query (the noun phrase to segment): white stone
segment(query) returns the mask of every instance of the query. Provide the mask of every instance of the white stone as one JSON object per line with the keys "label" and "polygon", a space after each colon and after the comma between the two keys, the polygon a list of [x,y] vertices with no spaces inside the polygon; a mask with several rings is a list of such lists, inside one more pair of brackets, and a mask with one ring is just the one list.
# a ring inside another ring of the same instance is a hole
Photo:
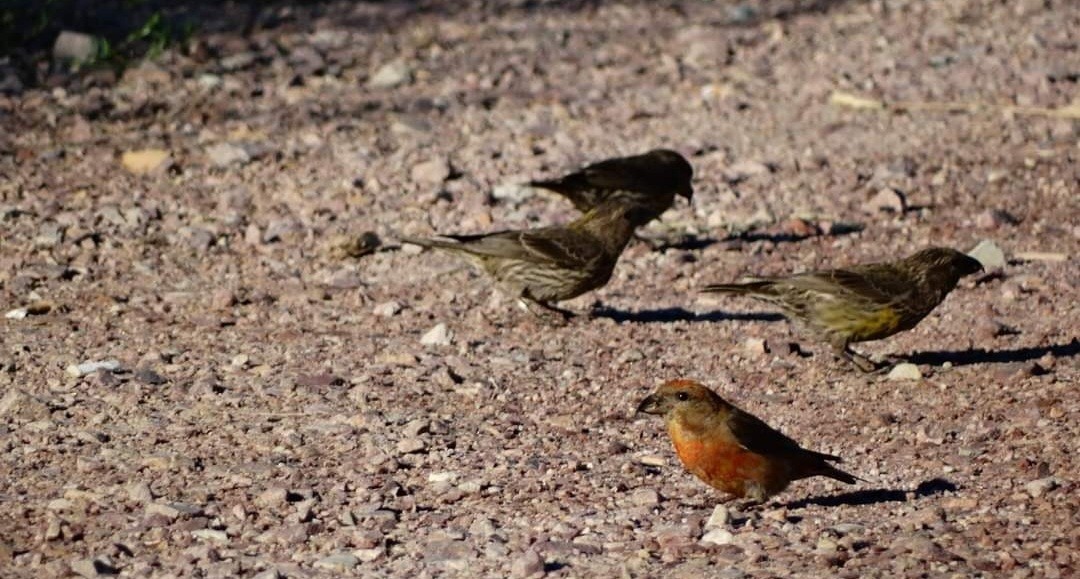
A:
{"label": "white stone", "polygon": [[734,540],[734,535],[725,529],[717,528],[709,531],[703,535],[700,541],[702,544],[711,545],[724,545],[731,544]]}
{"label": "white stone", "polygon": [[722,528],[726,526],[731,519],[729,511],[725,505],[720,504],[715,507],[705,525],[705,529],[709,529]]}
{"label": "white stone", "polygon": [[1005,254],[1001,248],[991,240],[981,240],[973,249],[968,252],[968,255],[980,262],[986,271],[1003,268],[1006,264]]}
{"label": "white stone", "polygon": [[452,343],[453,334],[444,323],[438,323],[420,338],[421,345],[447,346]]}
{"label": "white stone", "polygon": [[890,380],[919,380],[923,377],[917,365],[910,363],[901,363],[893,367],[886,377]]}

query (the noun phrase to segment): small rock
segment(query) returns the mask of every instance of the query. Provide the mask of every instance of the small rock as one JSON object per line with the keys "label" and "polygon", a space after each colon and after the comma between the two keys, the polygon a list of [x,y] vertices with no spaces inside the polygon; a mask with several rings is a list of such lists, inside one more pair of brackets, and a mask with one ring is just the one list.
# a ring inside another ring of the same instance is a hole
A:
{"label": "small rock", "polygon": [[1047,493],[1057,488],[1058,484],[1057,480],[1053,477],[1047,477],[1028,482],[1025,486],[1025,490],[1034,498],[1038,498]]}
{"label": "small rock", "polygon": [[983,266],[984,270],[989,271],[1003,268],[1006,264],[1005,254],[1001,248],[991,240],[981,240],[973,249],[968,252],[968,255],[980,262]]}
{"label": "small rock", "polygon": [[287,502],[288,494],[287,489],[280,487],[276,487],[265,490],[255,500],[256,505],[269,508],[279,507]]}
{"label": "small rock", "polygon": [[5,318],[15,320],[20,320],[25,318],[29,315],[28,308],[18,308],[9,311],[5,313]]}
{"label": "small rock", "polygon": [[631,504],[638,506],[651,506],[659,504],[660,500],[659,494],[654,489],[637,489],[629,497]]}
{"label": "small rock", "polygon": [[58,60],[70,61],[80,63],[91,59],[97,55],[98,41],[95,37],[87,34],[65,30],[60,33],[54,42],[53,51],[53,57]]}
{"label": "small rock", "polygon": [[714,509],[704,526],[707,529],[722,528],[726,526],[730,520],[730,513],[727,507],[722,504],[718,504]]}
{"label": "small rock", "polygon": [[141,383],[154,386],[163,384],[167,382],[167,379],[153,370],[148,368],[140,368],[134,374],[134,378]]}
{"label": "small rock", "polygon": [[457,479],[458,475],[456,472],[447,471],[445,472],[432,473],[428,475],[428,481],[434,483],[452,483]]}
{"label": "small rock", "polygon": [[237,71],[248,67],[255,63],[257,58],[255,53],[248,51],[225,56],[220,60],[220,64],[223,69],[229,71]]}
{"label": "small rock", "polygon": [[124,152],[121,157],[121,163],[125,169],[134,174],[148,174],[161,172],[169,168],[172,164],[172,159],[170,153],[163,149],[145,149]]}
{"label": "small rock", "polygon": [[894,366],[887,375],[888,380],[919,380],[923,377],[917,365],[910,363],[901,363]]}
{"label": "small rock", "polygon": [[617,360],[620,363],[634,363],[643,360],[645,356],[643,352],[635,348],[631,348],[622,352],[619,356]]}
{"label": "small rock", "polygon": [[975,221],[977,227],[984,229],[994,229],[1006,226],[1013,226],[1018,224],[1019,220],[1008,212],[998,209],[989,209],[978,215]]}
{"label": "small rock", "polygon": [[511,576],[517,578],[525,578],[544,573],[544,560],[535,549],[529,549],[521,556],[516,559],[511,563],[510,572]]}
{"label": "small rock", "polygon": [[411,81],[412,72],[410,68],[405,62],[399,60],[382,65],[370,78],[367,83],[369,87],[378,88],[391,88]]}
{"label": "small rock", "polygon": [[533,196],[534,192],[533,188],[519,183],[504,183],[494,187],[491,192],[491,197],[496,200],[501,202],[505,202],[515,206],[520,204]]}
{"label": "small rock", "polygon": [[728,530],[721,528],[714,528],[703,535],[700,541],[702,544],[709,545],[726,545],[731,544],[734,540],[734,535]]}
{"label": "small rock", "polygon": [[391,317],[399,313],[402,309],[402,305],[395,301],[388,301],[390,302],[385,302],[376,306],[373,310],[374,315],[382,317]]}
{"label": "small rock", "polygon": [[180,517],[181,513],[181,510],[172,505],[161,503],[149,503],[145,509],[145,513],[147,516],[158,515],[170,520],[174,520]]}
{"label": "small rock", "polygon": [[222,142],[207,148],[205,152],[211,164],[216,167],[223,168],[235,165],[242,165],[251,161],[252,157],[248,150],[244,147],[233,143]]}
{"label": "small rock", "polygon": [[661,456],[660,455],[649,455],[643,455],[637,458],[639,463],[645,466],[658,467],[663,467],[667,466],[667,460]]}
{"label": "small rock", "polygon": [[148,484],[144,482],[137,482],[129,484],[127,490],[128,497],[131,501],[141,503],[150,503],[154,498],[153,494]]}
{"label": "small rock", "polygon": [[342,235],[335,238],[329,243],[329,249],[331,256],[338,258],[359,258],[374,252],[382,243],[378,235],[371,231],[367,231],[357,235]]}
{"label": "small rock", "polygon": [[66,372],[73,377],[82,377],[97,371],[104,370],[112,372],[120,369],[120,363],[116,360],[111,359],[103,361],[88,361],[75,365],[70,365],[66,368]]}
{"label": "small rock", "polygon": [[400,441],[397,445],[397,451],[401,454],[409,454],[423,452],[426,448],[426,444],[423,439],[415,438],[407,438]]}
{"label": "small rock", "polygon": [[744,343],[744,348],[748,354],[756,356],[764,355],[769,353],[769,349],[766,340],[762,338],[756,338],[750,337]]}
{"label": "small rock", "polygon": [[887,212],[898,214],[902,214],[907,208],[907,204],[905,196],[898,190],[889,187],[885,187],[878,191],[865,205],[865,210],[870,213]]}
{"label": "small rock", "polygon": [[421,345],[449,346],[452,342],[453,334],[448,328],[445,323],[438,323],[427,332],[420,338]]}
{"label": "small rock", "polygon": [[442,158],[436,158],[416,164],[411,168],[410,173],[411,179],[414,181],[427,184],[436,184],[441,183],[447,179],[451,173],[451,167],[447,160]]}
{"label": "small rock", "polygon": [[725,180],[730,183],[737,183],[748,179],[754,176],[763,175],[771,173],[772,169],[768,164],[757,161],[749,160],[744,160],[731,165],[722,172]]}
{"label": "small rock", "polygon": [[325,569],[333,571],[347,571],[357,566],[360,561],[358,557],[352,553],[339,553],[322,558],[315,562],[313,566],[320,569]]}
{"label": "small rock", "polygon": [[71,564],[71,568],[74,573],[82,577],[91,578],[95,578],[104,575],[115,575],[120,572],[107,557],[100,557],[93,559],[81,559]]}
{"label": "small rock", "polygon": [[223,543],[227,543],[229,542],[227,534],[225,531],[213,529],[199,529],[192,532],[192,536],[197,539],[210,542]]}
{"label": "small rock", "polygon": [[383,549],[380,547],[373,547],[375,548],[360,549],[354,550],[353,553],[361,562],[372,562],[378,559],[383,553]]}

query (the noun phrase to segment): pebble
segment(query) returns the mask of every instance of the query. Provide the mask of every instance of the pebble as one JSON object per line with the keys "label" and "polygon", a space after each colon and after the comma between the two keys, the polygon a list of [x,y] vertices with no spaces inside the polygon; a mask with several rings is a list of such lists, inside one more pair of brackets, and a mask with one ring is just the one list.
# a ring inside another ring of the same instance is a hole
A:
{"label": "pebble", "polygon": [[903,213],[907,208],[907,204],[905,196],[898,190],[888,187],[880,189],[866,204],[865,208],[869,213],[888,212],[899,214]]}
{"label": "pebble", "polygon": [[448,346],[452,343],[453,334],[448,328],[445,323],[438,323],[427,332],[420,338],[421,345]]}
{"label": "pebble", "polygon": [[148,503],[152,501],[154,497],[150,487],[146,482],[136,482],[128,485],[127,492],[129,499],[135,502],[144,503]]}
{"label": "pebble", "polygon": [[95,372],[103,370],[112,372],[117,371],[121,368],[120,364],[117,360],[111,359],[102,361],[88,361],[75,365],[69,365],[66,369],[67,374],[73,377],[82,377]]}
{"label": "pebble", "polygon": [[389,301],[377,305],[373,310],[374,315],[382,317],[391,317],[399,313],[402,309],[401,304],[395,301]]}
{"label": "pebble", "polygon": [[410,177],[414,181],[426,184],[437,184],[441,183],[447,179],[452,171],[449,162],[443,158],[436,158],[416,164],[410,169]]}
{"label": "pebble", "polygon": [[731,517],[728,508],[722,504],[717,504],[709,518],[704,525],[705,529],[724,528],[729,522]]}
{"label": "pebble", "polygon": [[1057,488],[1058,484],[1057,480],[1053,477],[1046,477],[1028,482],[1024,487],[1028,494],[1034,498],[1038,498],[1047,493]]}
{"label": "pebble", "polygon": [[968,252],[968,255],[980,262],[983,266],[984,270],[989,271],[1004,268],[1006,261],[1004,252],[997,244],[990,240],[981,240],[973,249]]}
{"label": "pebble", "polygon": [[751,337],[746,339],[744,343],[744,348],[746,352],[752,355],[757,356],[768,354],[770,350],[769,349],[766,340],[762,338],[755,338]]}
{"label": "pebble", "polygon": [[89,60],[97,54],[98,40],[93,36],[88,34],[65,30],[56,37],[53,48],[53,57],[58,60],[64,60],[78,62],[83,62]]}
{"label": "pebble", "polygon": [[887,375],[888,380],[919,380],[923,377],[917,365],[910,363],[901,363],[894,366]]}
{"label": "pebble", "polygon": [[280,487],[275,487],[263,491],[255,500],[255,504],[264,507],[273,508],[281,506],[287,502],[288,494],[287,489]]}
{"label": "pebble", "polygon": [[236,165],[242,165],[251,161],[252,157],[248,150],[244,147],[237,144],[224,142],[208,147],[205,152],[211,164],[216,167],[220,168],[224,168]]}
{"label": "pebble", "polygon": [[149,174],[163,171],[172,165],[172,159],[170,153],[166,150],[153,148],[151,149],[134,150],[124,152],[121,157],[121,164],[125,169],[134,174]]}
{"label": "pebble", "polygon": [[319,569],[324,569],[334,571],[345,571],[354,568],[359,564],[360,560],[355,554],[346,552],[332,555],[323,558],[315,562],[313,566]]}
{"label": "pebble", "polygon": [[398,60],[383,65],[371,76],[367,83],[369,87],[378,88],[391,88],[411,81],[412,72],[410,68],[405,62]]}
{"label": "pebble", "polygon": [[92,559],[81,559],[76,561],[71,564],[71,570],[76,574],[82,577],[93,578],[105,575],[115,575],[119,572],[108,557],[100,557]]}
{"label": "pebble", "polygon": [[638,506],[651,506],[659,504],[661,498],[655,489],[637,489],[629,497],[631,503]]}
{"label": "pebble", "polygon": [[229,540],[226,532],[221,530],[209,529],[199,529],[192,532],[192,537],[205,541],[221,543],[227,543]]}
{"label": "pebble", "polygon": [[977,216],[975,222],[976,226],[983,229],[994,229],[1006,226],[1013,226],[1019,223],[1018,219],[1006,211],[998,209],[988,209]]}
{"label": "pebble", "polygon": [[522,555],[513,561],[510,568],[510,576],[518,578],[525,578],[544,573],[544,561],[537,551],[533,549],[529,549]]}
{"label": "pebble", "polygon": [[734,535],[728,530],[720,528],[716,528],[708,531],[702,537],[700,543],[707,545],[726,545],[731,544],[734,540]]}
{"label": "pebble", "polygon": [[399,454],[409,454],[423,452],[426,448],[426,444],[423,439],[415,438],[407,438],[400,441],[397,445],[397,450]]}
{"label": "pebble", "polygon": [[637,460],[641,465],[656,467],[664,467],[668,465],[666,459],[661,456],[649,454],[647,455],[643,455],[637,458]]}
{"label": "pebble", "polygon": [[520,204],[533,196],[534,192],[533,188],[519,183],[504,183],[494,187],[491,193],[491,197],[496,200],[514,205]]}

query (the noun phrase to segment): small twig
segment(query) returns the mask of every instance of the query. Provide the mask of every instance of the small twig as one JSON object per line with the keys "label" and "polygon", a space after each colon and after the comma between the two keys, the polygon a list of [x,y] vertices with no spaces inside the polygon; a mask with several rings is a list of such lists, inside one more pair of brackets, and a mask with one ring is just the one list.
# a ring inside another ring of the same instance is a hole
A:
{"label": "small twig", "polygon": [[1063,262],[1068,260],[1068,256],[1064,253],[1050,252],[1018,252],[1012,255],[1015,259],[1025,261],[1040,261]]}
{"label": "small twig", "polygon": [[1044,116],[1073,119],[1080,119],[1080,101],[1058,108],[957,101],[896,101],[892,102],[836,91],[830,97],[830,103],[839,106],[858,109],[892,111],[968,112],[975,113],[987,111],[1029,116]]}

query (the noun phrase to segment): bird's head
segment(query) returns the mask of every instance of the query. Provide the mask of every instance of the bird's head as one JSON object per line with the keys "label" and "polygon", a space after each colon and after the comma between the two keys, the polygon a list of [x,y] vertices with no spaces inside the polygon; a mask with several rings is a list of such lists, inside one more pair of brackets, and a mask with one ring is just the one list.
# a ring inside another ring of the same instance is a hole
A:
{"label": "bird's head", "polygon": [[920,251],[908,258],[908,261],[920,268],[930,271],[938,272],[956,280],[969,275],[984,271],[983,265],[975,258],[951,248],[939,247],[931,247]]}
{"label": "bird's head", "polygon": [[708,388],[693,380],[678,379],[667,382],[640,402],[636,412],[663,416],[667,422],[673,420],[690,424],[706,424],[719,413],[723,413],[733,407]]}
{"label": "bird's head", "polygon": [[692,202],[693,188],[691,183],[693,175],[693,168],[686,158],[677,152],[667,149],[655,149],[643,155],[655,162],[664,174],[669,174],[671,178],[676,184],[676,194],[687,199],[688,202]]}

